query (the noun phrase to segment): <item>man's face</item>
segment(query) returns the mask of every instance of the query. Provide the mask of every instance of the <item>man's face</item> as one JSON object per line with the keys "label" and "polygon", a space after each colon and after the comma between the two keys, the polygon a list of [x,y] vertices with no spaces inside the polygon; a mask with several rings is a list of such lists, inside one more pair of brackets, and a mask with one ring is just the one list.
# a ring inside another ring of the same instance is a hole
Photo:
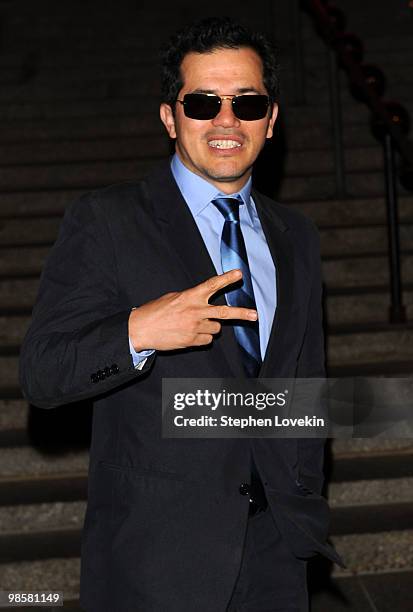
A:
{"label": "man's face", "polygon": [[[176,152],[186,167],[215,185],[223,193],[233,193],[241,189],[251,174],[253,165],[267,138],[271,137],[278,109],[275,104],[272,113],[268,112],[265,118],[251,121],[239,120],[232,111],[231,100],[222,100],[219,114],[215,118],[208,120],[195,120],[185,116],[183,105],[177,102],[174,115],[170,106],[162,103],[160,110],[161,118],[171,138],[176,138]],[[178,95],[180,101],[186,93],[212,93],[220,96],[242,94],[267,94],[263,81],[262,62],[256,52],[249,48],[219,49],[209,53],[190,53],[185,56],[181,66],[181,72],[184,84]],[[225,148],[216,147],[219,140],[225,140]]]}

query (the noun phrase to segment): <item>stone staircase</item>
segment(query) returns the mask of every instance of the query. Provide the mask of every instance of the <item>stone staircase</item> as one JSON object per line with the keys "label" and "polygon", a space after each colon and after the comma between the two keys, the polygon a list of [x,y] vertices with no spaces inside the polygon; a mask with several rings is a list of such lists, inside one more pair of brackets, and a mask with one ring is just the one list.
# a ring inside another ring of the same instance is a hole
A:
{"label": "stone staircase", "polygon": [[[183,21],[174,7],[157,13],[143,2],[118,1],[116,11],[89,1],[87,17],[81,0],[58,6],[48,0],[37,2],[3,0],[0,4],[3,20],[3,42],[0,58],[0,169],[0,590],[55,590],[65,592],[65,609],[78,612],[79,547],[86,495],[90,405],[84,404],[47,412],[28,406],[22,398],[17,379],[19,346],[28,325],[42,267],[55,238],[63,212],[69,202],[89,189],[142,176],[154,161],[169,154],[171,148],[158,118],[159,85],[154,72],[159,41]],[[413,195],[400,188],[400,207],[404,297],[410,323],[390,326],[384,191],[381,150],[369,131],[367,109],[353,100],[342,77],[342,92],[348,199],[336,200],[325,52],[308,19],[303,17],[308,104],[295,107],[291,75],[291,46],[282,39],[283,81],[280,122],[276,139],[284,145],[269,147],[277,199],[313,217],[320,230],[324,273],[328,367],[330,375],[413,375]],[[327,493],[332,509],[331,539],[345,560],[349,569],[333,568],[331,589],[313,579],[313,612],[350,610],[409,611],[407,601],[388,596],[410,582],[413,570],[413,441],[407,438],[334,440],[326,448]],[[400,83],[394,95],[407,105],[413,104],[413,87],[402,56],[413,49],[406,30],[387,53],[386,38],[373,37],[366,42]],[[225,9],[259,27],[271,29],[269,2],[241,6],[231,3],[179,4],[187,19]],[[313,577],[327,576],[331,568],[319,560],[311,564]]]}

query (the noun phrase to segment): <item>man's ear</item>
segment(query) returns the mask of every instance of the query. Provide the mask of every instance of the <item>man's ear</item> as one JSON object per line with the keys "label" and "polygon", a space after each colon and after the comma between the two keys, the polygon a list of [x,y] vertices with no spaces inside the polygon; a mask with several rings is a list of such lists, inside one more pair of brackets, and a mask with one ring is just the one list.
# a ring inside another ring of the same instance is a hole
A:
{"label": "man's ear", "polygon": [[271,138],[273,134],[273,130],[275,122],[277,118],[278,112],[278,104],[274,103],[267,131],[266,138]]}
{"label": "man's ear", "polygon": [[170,138],[174,139],[176,138],[175,121],[173,111],[170,105],[163,102],[160,106],[160,116],[161,120],[165,127],[168,133]]}

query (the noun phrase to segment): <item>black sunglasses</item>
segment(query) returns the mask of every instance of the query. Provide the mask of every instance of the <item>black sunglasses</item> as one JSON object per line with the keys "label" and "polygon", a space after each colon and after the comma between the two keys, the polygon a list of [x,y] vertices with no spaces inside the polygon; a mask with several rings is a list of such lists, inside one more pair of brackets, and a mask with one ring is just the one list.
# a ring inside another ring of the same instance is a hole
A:
{"label": "black sunglasses", "polygon": [[267,114],[270,101],[268,95],[235,95],[219,96],[214,94],[195,93],[185,94],[183,100],[176,100],[183,105],[185,116],[192,119],[203,120],[210,120],[217,116],[220,111],[223,100],[230,99],[232,103],[232,109],[234,114],[238,119],[249,121],[258,120],[264,118]]}

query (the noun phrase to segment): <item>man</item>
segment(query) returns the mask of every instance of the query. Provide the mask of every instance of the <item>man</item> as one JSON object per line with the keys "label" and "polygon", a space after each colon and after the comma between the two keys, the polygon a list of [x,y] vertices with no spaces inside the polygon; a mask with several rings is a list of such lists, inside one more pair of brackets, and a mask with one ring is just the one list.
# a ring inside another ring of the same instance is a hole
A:
{"label": "man", "polygon": [[82,543],[81,605],[89,612],[195,612],[307,610],[306,560],[319,552],[341,564],[337,553],[327,544],[328,506],[322,495],[323,441],[315,439],[174,439],[161,436],[161,389],[163,377],[320,377],[324,375],[320,296],[321,288],[318,237],[311,221],[251,189],[252,167],[267,138],[271,137],[277,114],[277,76],[274,49],[262,35],[250,32],[227,18],[211,18],[187,27],[172,39],[163,56],[163,100],[159,113],[170,137],[176,140],[176,154],[143,181],[120,184],[87,194],[67,208],[58,238],[45,265],[31,325],[21,350],[21,384],[28,401],[46,408],[91,397],[94,401],[88,504]]}

